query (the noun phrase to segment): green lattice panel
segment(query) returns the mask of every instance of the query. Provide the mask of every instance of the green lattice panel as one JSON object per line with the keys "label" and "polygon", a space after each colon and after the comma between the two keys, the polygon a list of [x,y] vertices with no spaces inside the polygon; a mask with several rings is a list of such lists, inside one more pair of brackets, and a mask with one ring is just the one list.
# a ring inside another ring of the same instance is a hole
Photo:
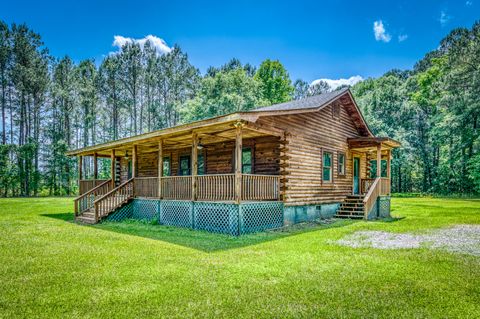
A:
{"label": "green lattice panel", "polygon": [[146,220],[151,221],[155,219],[158,219],[159,201],[155,200],[134,199],[133,206],[132,218],[142,220]]}
{"label": "green lattice panel", "polygon": [[257,202],[255,203],[245,203],[240,205],[241,227],[240,226],[241,234],[257,232],[269,229],[282,227],[284,218],[283,213],[283,203],[279,202]]}
{"label": "green lattice panel", "polygon": [[390,217],[390,209],[391,205],[390,201],[390,197],[387,196],[383,196],[378,198],[378,213],[379,217],[384,218]]}
{"label": "green lattice panel", "polygon": [[233,235],[238,235],[238,205],[234,204],[230,204],[209,202],[195,202],[194,207],[194,229],[203,230],[211,232],[223,233]]}
{"label": "green lattice panel", "polygon": [[106,217],[105,220],[110,221],[123,221],[123,220],[128,218],[132,218],[133,210],[133,202],[131,202],[127,204],[118,209],[117,210]]}
{"label": "green lattice panel", "polygon": [[160,201],[160,214],[159,223],[166,225],[184,227],[192,228],[192,214],[193,206],[192,202],[186,201]]}

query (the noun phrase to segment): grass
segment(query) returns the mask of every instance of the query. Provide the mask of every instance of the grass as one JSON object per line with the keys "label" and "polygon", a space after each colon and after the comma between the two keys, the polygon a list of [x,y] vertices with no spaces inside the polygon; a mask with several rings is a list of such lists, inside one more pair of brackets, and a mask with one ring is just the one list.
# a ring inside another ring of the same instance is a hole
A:
{"label": "grass", "polygon": [[359,317],[418,318],[447,317],[480,318],[480,258],[427,249],[378,250],[369,248],[356,249],[336,245],[333,241],[359,230],[381,230],[395,232],[421,232],[427,229],[457,224],[480,224],[480,200],[425,198],[393,198],[393,215],[402,218],[391,222],[361,222],[343,221],[325,226],[295,227],[289,231],[261,233],[238,238],[136,222],[126,223],[106,223],[94,226],[84,226],[73,223],[72,200],[68,198],[40,198],[36,199],[0,199],[0,317],[96,317],[179,317],[296,317],[346,318]]}

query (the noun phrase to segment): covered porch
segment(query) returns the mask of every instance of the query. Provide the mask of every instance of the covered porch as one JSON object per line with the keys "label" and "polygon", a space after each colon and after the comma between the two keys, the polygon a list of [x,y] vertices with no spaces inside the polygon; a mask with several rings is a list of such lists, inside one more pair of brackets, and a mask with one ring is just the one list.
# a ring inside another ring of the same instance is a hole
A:
{"label": "covered porch", "polygon": [[[349,138],[348,141],[349,148],[353,155],[354,162],[353,183],[353,196],[357,195],[362,201],[362,209],[361,214],[365,219],[369,219],[369,215],[375,207],[379,197],[386,196],[390,196],[391,190],[391,169],[392,149],[400,147],[400,143],[392,139],[383,137],[359,137],[357,138]],[[358,154],[358,158],[364,158],[363,163],[359,160],[357,165],[355,162],[356,154]],[[364,170],[363,174],[359,173]]]}
{"label": "covered porch", "polygon": [[[281,155],[285,143],[284,132],[278,130],[264,129],[246,121],[235,121],[193,130],[187,130],[134,142],[101,147],[78,155],[79,179],[80,196],[75,200],[75,209],[78,214],[94,207],[95,220],[99,220],[126,200],[136,198],[148,199],[236,203],[258,201],[281,201],[281,182],[280,177],[284,159]],[[111,158],[110,179],[104,180],[98,179],[98,158]],[[84,166],[83,161],[87,155],[93,159],[93,178],[84,180],[82,170]]]}

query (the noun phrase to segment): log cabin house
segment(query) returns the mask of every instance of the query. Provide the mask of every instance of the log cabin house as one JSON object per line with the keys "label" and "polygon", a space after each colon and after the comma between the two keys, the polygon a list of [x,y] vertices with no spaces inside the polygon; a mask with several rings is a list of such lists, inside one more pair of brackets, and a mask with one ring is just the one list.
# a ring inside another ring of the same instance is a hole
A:
{"label": "log cabin house", "polygon": [[[235,235],[278,227],[318,218],[336,217],[371,219],[390,215],[390,172],[391,150],[401,145],[388,137],[374,137],[353,98],[348,88],[303,99],[256,109],[248,112],[239,112],[164,129],[71,151],[67,155],[78,157],[80,196],[75,199],[75,214],[77,220],[87,223],[95,223],[105,220],[121,220],[125,218],[154,219],[160,223]],[[99,157],[111,158],[111,180],[98,180],[97,161]],[[93,156],[94,176],[89,180],[82,179],[82,162],[85,156]]]}

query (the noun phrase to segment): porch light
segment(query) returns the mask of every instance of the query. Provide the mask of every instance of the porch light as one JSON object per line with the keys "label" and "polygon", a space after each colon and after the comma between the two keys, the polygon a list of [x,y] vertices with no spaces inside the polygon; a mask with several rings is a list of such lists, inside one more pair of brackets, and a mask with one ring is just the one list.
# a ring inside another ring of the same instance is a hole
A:
{"label": "porch light", "polygon": [[198,150],[202,150],[204,147],[205,146],[201,143],[201,139],[199,139],[197,144],[197,148]]}
{"label": "porch light", "polygon": [[125,152],[125,157],[123,157],[127,160],[129,160],[128,151]]}

